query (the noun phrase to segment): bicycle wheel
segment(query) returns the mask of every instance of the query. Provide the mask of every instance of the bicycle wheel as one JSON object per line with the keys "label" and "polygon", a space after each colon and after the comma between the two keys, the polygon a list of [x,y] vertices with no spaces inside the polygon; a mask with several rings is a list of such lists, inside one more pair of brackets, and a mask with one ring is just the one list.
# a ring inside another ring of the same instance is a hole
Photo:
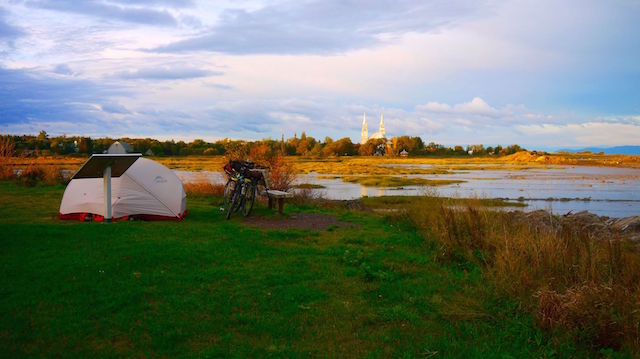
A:
{"label": "bicycle wheel", "polygon": [[251,212],[253,207],[256,193],[256,189],[254,185],[250,183],[247,183],[245,192],[242,203],[242,210],[243,216],[247,217]]}
{"label": "bicycle wheel", "polygon": [[225,185],[223,193],[223,206],[224,210],[228,210],[231,197],[231,196],[236,185],[236,182],[230,179],[229,179]]}
{"label": "bicycle wheel", "polygon": [[235,185],[238,187],[237,194],[238,197],[234,203],[233,208],[233,212],[237,212],[241,209],[242,203],[244,199],[243,192],[246,185],[245,183],[240,183],[240,182]]}
{"label": "bicycle wheel", "polygon": [[241,200],[240,191],[241,185],[236,184],[234,187],[233,191],[231,192],[231,196],[227,210],[226,219],[230,219],[231,213],[235,211],[236,211],[239,206]]}

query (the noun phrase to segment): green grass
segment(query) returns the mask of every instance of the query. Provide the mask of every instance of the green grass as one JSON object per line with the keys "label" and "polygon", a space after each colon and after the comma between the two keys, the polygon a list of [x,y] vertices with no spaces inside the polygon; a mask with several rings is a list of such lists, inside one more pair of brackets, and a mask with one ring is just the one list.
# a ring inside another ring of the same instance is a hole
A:
{"label": "green grass", "polygon": [[[43,356],[52,357],[142,356],[147,357],[309,357],[425,357],[436,352],[436,357],[580,357],[586,353],[572,344],[539,331],[529,316],[521,313],[516,304],[493,297],[479,269],[472,264],[435,263],[437,246],[404,221],[367,212],[285,205],[285,215],[300,211],[325,211],[357,225],[352,228],[334,227],[324,231],[264,230],[244,225],[238,215],[227,221],[218,209],[219,199],[188,199],[188,215],[183,222],[146,222],[86,223],[56,220],[63,187],[20,187],[8,182],[0,182],[0,314],[0,352],[3,357]],[[254,216],[278,216],[260,204]]]}
{"label": "green grass", "polygon": [[390,187],[413,186],[432,186],[445,185],[464,182],[459,180],[434,180],[421,178],[409,177],[381,176],[343,176],[342,181],[346,182],[357,183],[369,187]]}

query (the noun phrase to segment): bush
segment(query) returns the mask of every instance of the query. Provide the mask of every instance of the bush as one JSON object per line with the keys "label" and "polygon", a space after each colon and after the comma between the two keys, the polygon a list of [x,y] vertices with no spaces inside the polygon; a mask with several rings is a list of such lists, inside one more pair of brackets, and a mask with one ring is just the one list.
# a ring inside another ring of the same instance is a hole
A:
{"label": "bush", "polygon": [[268,165],[269,169],[269,174],[271,178],[271,184],[270,188],[278,190],[285,191],[289,190],[292,186],[293,182],[295,181],[296,175],[295,171],[292,165],[287,161],[283,155],[279,153],[272,157]]}
{"label": "bush", "polygon": [[17,178],[18,183],[30,187],[32,187],[44,180],[45,175],[44,171],[42,167],[36,166],[29,166],[22,170]]}
{"label": "bush", "polygon": [[69,179],[63,173],[62,168],[51,166],[40,166],[31,164],[18,173],[20,174],[14,177],[18,183],[26,186],[31,187],[43,182],[49,185],[66,184]]}
{"label": "bush", "polygon": [[299,205],[313,205],[320,206],[326,204],[327,200],[324,196],[325,192],[316,189],[308,188],[299,188],[295,190],[293,198],[289,201],[294,204]]}

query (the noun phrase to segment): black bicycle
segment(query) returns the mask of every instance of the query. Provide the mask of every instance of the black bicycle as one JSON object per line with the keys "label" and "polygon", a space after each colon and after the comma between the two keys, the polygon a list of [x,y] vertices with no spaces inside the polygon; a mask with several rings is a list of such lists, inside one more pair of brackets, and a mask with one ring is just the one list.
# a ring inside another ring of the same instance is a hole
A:
{"label": "black bicycle", "polygon": [[241,209],[243,216],[247,217],[252,211],[254,204],[258,185],[262,183],[264,186],[264,180],[260,172],[251,172],[255,167],[253,163],[248,161],[231,161],[223,167],[228,176],[228,180],[224,189],[224,209],[226,212],[226,218],[229,219],[232,213],[236,212]]}

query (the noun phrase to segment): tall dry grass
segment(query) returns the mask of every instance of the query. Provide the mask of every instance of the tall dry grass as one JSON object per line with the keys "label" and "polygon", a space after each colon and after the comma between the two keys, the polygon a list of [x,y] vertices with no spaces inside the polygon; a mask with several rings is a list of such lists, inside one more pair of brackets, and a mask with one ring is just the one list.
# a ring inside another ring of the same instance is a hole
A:
{"label": "tall dry grass", "polygon": [[593,231],[559,219],[550,215],[534,218],[520,214],[483,209],[478,201],[470,200],[462,205],[443,198],[426,197],[408,206],[406,215],[426,237],[435,239],[438,246],[438,260],[475,263],[482,268],[487,280],[499,295],[518,300],[524,308],[534,315],[541,328],[569,333],[594,348],[627,348],[637,353],[640,349],[640,254],[635,246],[609,233]]}
{"label": "tall dry grass", "polygon": [[191,181],[184,183],[184,189],[188,196],[198,197],[217,196],[222,196],[224,191],[224,185],[222,184],[212,183],[209,179],[204,176],[200,176]]}
{"label": "tall dry grass", "polygon": [[9,178],[13,176],[13,171],[9,163],[9,159],[15,155],[15,146],[10,137],[6,135],[2,135],[0,132],[0,179],[4,179]]}

